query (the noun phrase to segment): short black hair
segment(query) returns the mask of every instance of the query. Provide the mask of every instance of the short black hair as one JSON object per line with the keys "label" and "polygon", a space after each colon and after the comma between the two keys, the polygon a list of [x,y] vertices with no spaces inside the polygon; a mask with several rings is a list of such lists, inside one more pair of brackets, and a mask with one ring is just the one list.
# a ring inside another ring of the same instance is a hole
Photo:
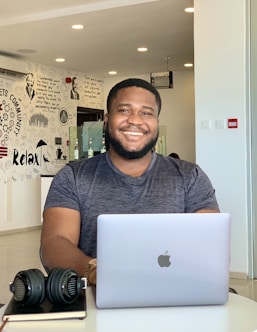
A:
{"label": "short black hair", "polygon": [[130,78],[122,81],[113,86],[108,95],[107,100],[107,110],[108,114],[110,112],[111,104],[114,98],[116,97],[119,90],[130,87],[139,87],[147,90],[154,94],[158,108],[158,115],[160,114],[161,108],[161,98],[159,93],[157,89],[151,84],[145,80],[137,78]]}
{"label": "short black hair", "polygon": [[167,156],[172,157],[178,159],[180,159],[179,155],[177,153],[173,152],[171,153]]}

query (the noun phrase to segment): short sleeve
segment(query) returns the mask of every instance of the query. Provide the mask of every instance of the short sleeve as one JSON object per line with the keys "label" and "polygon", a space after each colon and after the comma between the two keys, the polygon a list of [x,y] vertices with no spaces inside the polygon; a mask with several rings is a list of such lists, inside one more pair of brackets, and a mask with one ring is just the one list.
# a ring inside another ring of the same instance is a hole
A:
{"label": "short sleeve", "polygon": [[77,189],[75,183],[74,173],[72,169],[69,165],[65,165],[55,176],[52,182],[47,196],[45,205],[44,210],[51,207],[63,207],[72,209],[80,211],[79,205],[79,201],[77,193]]}
{"label": "short sleeve", "polygon": [[220,210],[216,198],[215,191],[209,178],[197,164],[192,170],[191,175],[188,180],[188,181],[185,185],[185,193],[186,197],[185,202],[186,200],[185,212],[195,212],[201,209],[209,209]]}

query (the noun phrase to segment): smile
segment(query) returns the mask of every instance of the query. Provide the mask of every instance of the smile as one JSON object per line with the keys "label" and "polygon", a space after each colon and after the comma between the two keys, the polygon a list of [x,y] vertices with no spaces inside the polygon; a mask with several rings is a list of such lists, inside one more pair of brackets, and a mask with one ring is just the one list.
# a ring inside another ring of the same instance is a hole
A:
{"label": "smile", "polygon": [[124,131],[125,136],[126,135],[137,136],[142,136],[145,135],[141,132],[128,131]]}

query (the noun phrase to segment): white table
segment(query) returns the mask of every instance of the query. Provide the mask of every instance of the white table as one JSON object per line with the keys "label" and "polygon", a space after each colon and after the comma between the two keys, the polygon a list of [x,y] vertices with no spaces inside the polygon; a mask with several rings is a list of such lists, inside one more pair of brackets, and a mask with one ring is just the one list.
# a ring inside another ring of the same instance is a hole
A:
{"label": "white table", "polygon": [[[70,320],[17,322],[8,322],[3,331],[8,332],[44,332],[48,331],[61,332],[83,332],[87,331],[92,332],[187,332],[191,331],[200,332],[252,332],[257,331],[257,302],[235,294],[230,294],[228,304],[221,306],[185,307],[153,308],[127,309],[96,309],[92,291],[89,287],[87,290],[87,317],[83,320],[78,320],[74,319]],[[2,317],[5,307],[0,308],[0,317]]]}

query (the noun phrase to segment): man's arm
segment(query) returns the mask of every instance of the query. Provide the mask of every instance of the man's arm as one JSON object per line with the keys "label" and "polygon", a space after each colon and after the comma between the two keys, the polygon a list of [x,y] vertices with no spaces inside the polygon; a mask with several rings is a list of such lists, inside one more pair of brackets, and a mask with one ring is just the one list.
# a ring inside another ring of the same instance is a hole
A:
{"label": "man's arm", "polygon": [[53,207],[45,210],[43,216],[43,224],[41,236],[41,254],[43,263],[49,270],[57,267],[70,268],[77,272],[81,277],[85,275],[85,271],[89,261],[93,257],[86,256],[78,247],[80,232],[80,213],[77,211],[72,209],[57,207]]}
{"label": "man's arm", "polygon": [[205,209],[201,209],[195,212],[198,213],[218,213],[221,211],[214,209],[209,209],[211,210]]}

